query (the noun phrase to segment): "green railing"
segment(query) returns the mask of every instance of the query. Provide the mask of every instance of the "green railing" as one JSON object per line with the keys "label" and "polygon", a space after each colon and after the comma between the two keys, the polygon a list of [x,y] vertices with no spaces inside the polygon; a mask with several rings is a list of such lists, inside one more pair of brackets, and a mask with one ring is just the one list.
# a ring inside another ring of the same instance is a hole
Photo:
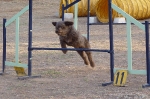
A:
{"label": "green railing", "polygon": [[[144,31],[145,31],[145,26],[131,16],[118,7],[114,4],[112,4],[112,8],[115,10],[119,13],[126,18],[127,33],[127,47],[128,51],[127,49],[128,57],[128,68],[127,69],[130,74],[142,74],[146,75],[146,70],[133,70],[132,67],[132,44],[131,29],[131,23],[133,23],[137,26]],[[115,67],[114,72],[117,70],[122,69],[120,68],[116,68]]]}
{"label": "green railing", "polygon": [[5,23],[5,27],[9,26],[12,22],[16,21],[16,27],[15,42],[15,62],[13,62],[5,61],[5,65],[8,66],[12,66],[23,67],[27,68],[28,67],[27,64],[25,64],[19,63],[19,17],[27,11],[29,10],[29,5],[24,8],[10,19]]}

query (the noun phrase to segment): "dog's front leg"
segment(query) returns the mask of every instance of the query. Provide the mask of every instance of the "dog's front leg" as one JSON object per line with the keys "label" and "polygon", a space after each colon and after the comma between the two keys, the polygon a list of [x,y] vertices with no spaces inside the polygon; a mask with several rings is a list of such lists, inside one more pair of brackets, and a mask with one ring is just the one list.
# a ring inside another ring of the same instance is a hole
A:
{"label": "dog's front leg", "polygon": [[[61,48],[67,48],[66,43],[64,41],[60,40]],[[62,51],[65,55],[67,52],[67,50],[62,50]]]}

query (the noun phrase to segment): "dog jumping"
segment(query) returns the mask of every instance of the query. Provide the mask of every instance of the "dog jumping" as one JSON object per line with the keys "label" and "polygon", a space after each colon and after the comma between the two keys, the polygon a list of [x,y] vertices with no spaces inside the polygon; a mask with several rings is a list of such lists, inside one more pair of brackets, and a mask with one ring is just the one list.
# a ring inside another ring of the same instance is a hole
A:
{"label": "dog jumping", "polygon": [[[67,44],[69,46],[71,46],[75,48],[81,48],[90,49],[90,45],[88,39],[87,41],[86,37],[82,36],[79,32],[80,31],[78,31],[74,28],[73,23],[72,21],[61,21],[57,22],[52,22],[52,23],[55,27],[55,33],[59,36],[60,44],[62,48],[67,48]],[[92,53],[89,51],[81,51],[83,50],[79,51],[81,50],[77,51],[80,56],[81,56],[84,61],[84,62],[86,65],[90,65],[91,67],[95,67],[95,64],[92,58]],[[67,52],[67,50],[62,50],[62,51],[65,55]]]}

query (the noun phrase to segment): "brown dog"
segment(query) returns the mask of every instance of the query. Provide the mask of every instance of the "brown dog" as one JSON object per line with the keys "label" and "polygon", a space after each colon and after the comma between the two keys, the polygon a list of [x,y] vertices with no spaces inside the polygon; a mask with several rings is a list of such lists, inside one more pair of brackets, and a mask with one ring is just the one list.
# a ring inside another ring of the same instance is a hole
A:
{"label": "brown dog", "polygon": [[[68,21],[61,21],[59,22],[53,22],[51,23],[55,26],[56,30],[55,29],[56,34],[58,34],[60,41],[61,47],[63,48],[67,48],[66,45],[71,46],[73,46],[75,48],[83,48],[90,49],[90,45],[87,39],[83,36],[74,28],[73,23],[74,22]],[[90,66],[93,67],[95,66],[94,61],[93,63],[92,55],[90,51],[77,51],[80,56],[81,56],[84,61],[85,64],[88,65],[89,65],[89,61],[90,62]],[[65,55],[67,51],[68,50],[62,50]]]}

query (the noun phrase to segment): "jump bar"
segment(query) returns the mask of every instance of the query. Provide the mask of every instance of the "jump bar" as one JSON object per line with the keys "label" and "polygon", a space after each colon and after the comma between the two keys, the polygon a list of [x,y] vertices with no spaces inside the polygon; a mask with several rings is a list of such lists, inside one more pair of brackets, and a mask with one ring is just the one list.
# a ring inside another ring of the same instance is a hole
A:
{"label": "jump bar", "polygon": [[[89,25],[109,25],[109,23],[105,23],[100,22],[96,23],[89,23]],[[126,23],[111,23],[114,25],[126,25]],[[131,25],[134,25],[134,23],[131,23]],[[142,23],[140,24],[144,24],[146,23]],[[148,24],[150,24],[149,22]]]}
{"label": "jump bar", "polygon": [[33,47],[28,50],[65,50],[78,51],[89,51],[102,52],[106,52],[110,53],[112,51],[108,50],[102,50],[96,49],[92,49],[78,48],[43,48]]}

